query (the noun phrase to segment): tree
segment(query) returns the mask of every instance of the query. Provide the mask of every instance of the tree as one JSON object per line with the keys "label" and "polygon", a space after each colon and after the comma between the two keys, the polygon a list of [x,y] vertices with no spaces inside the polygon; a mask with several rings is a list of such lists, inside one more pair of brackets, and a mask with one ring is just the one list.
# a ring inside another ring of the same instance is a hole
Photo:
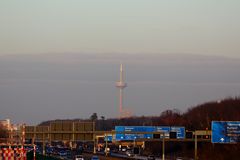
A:
{"label": "tree", "polygon": [[104,128],[105,124],[104,126],[105,117],[103,116],[101,116],[101,122],[102,120],[101,124],[102,122],[102,128],[100,129],[105,130],[105,126]]}
{"label": "tree", "polygon": [[97,113],[93,113],[90,117],[90,118],[92,121],[96,121],[98,118]]}
{"label": "tree", "polygon": [[8,138],[8,132],[6,128],[2,125],[0,123],[0,138]]}
{"label": "tree", "polygon": [[101,120],[104,121],[105,119],[105,117],[103,116],[101,116]]}

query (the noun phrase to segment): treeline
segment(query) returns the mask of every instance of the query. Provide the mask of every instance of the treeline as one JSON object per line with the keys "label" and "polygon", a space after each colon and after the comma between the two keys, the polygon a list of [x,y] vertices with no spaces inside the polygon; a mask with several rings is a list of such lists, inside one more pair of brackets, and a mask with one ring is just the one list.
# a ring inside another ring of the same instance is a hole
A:
{"label": "treeline", "polygon": [[140,126],[164,126],[162,125],[171,126],[185,126],[189,130],[200,130],[211,129],[211,121],[240,121],[240,98],[230,98],[224,100],[215,102],[211,102],[196,106],[189,109],[184,113],[182,114],[177,110],[167,110],[161,113],[160,116],[154,117],[147,117],[143,116],[139,117],[134,117],[119,119],[101,119],[96,121],[97,130],[110,130],[114,129],[114,126],[119,125],[129,126],[133,125]]}
{"label": "treeline", "polygon": [[[140,116],[125,118],[105,119],[105,116],[98,117],[97,113],[92,114],[89,119],[76,119],[54,120],[55,121],[95,121],[96,125],[96,130],[113,130],[115,126],[161,126],[185,126],[189,130],[193,130],[211,129],[211,121],[240,121],[240,97],[230,98],[222,100],[223,101],[210,102],[190,108],[184,113],[180,113],[180,111],[176,109],[172,110],[167,110],[163,112],[158,116]],[[49,125],[50,121],[45,121],[38,125]]]}

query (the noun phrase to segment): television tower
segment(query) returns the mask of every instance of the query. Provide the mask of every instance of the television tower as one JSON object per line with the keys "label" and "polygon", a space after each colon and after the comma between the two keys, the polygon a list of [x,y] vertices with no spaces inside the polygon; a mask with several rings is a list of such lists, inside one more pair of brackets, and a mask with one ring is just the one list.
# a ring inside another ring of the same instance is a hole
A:
{"label": "television tower", "polygon": [[123,63],[122,65],[121,63],[120,68],[120,80],[116,82],[116,87],[119,88],[119,118],[120,118],[124,116],[123,113],[124,115],[123,108],[123,89],[128,86],[127,85],[125,82],[124,77]]}

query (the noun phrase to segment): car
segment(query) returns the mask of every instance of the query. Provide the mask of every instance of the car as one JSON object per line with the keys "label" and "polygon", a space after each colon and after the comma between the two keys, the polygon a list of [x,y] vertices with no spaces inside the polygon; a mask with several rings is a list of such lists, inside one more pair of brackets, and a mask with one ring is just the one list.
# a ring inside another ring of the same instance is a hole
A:
{"label": "car", "polygon": [[122,147],[121,150],[122,152],[126,152],[127,150],[127,148],[126,147]]}
{"label": "car", "polygon": [[84,160],[84,159],[83,155],[75,155],[75,160]]}
{"label": "car", "polygon": [[49,154],[53,154],[54,148],[50,147],[46,147],[46,153]]}
{"label": "car", "polygon": [[114,153],[118,153],[119,150],[117,148],[113,148],[115,149],[112,149],[113,154]]}
{"label": "car", "polygon": [[100,160],[98,156],[92,156],[91,160]]}
{"label": "car", "polygon": [[28,152],[29,152],[33,151],[33,147],[31,146],[24,146],[25,150]]}
{"label": "car", "polygon": [[155,160],[155,156],[153,155],[149,155],[147,158],[147,160]]}
{"label": "car", "polygon": [[61,150],[60,152],[59,150],[59,156],[64,157],[62,156],[67,156],[67,152],[65,150]]}
{"label": "car", "polygon": [[126,155],[129,157],[133,157],[134,156],[133,152],[129,151],[126,151]]}

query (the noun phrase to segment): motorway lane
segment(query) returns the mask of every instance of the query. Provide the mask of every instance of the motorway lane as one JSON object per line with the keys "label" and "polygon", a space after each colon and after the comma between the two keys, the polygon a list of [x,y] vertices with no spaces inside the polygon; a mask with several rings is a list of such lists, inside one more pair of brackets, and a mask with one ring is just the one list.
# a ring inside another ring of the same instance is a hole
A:
{"label": "motorway lane", "polygon": [[[113,157],[106,157],[101,155],[97,155],[100,159],[101,160],[124,160],[128,158]],[[85,160],[91,160],[92,154],[83,154]],[[57,156],[55,157],[58,158],[60,160],[75,160],[72,158],[68,158]]]}
{"label": "motorway lane", "polygon": [[[128,157],[126,154],[112,153],[111,152],[111,156],[107,157],[102,154],[104,153],[98,153],[96,154],[100,159],[101,160],[147,160],[147,157],[145,156],[140,156],[136,155],[132,157]],[[83,153],[84,159],[87,160],[91,160],[91,157],[94,155],[90,153]],[[54,157],[59,159],[60,160],[74,160],[74,158],[69,158],[57,156],[54,156]],[[161,160],[161,158],[156,158],[156,160]]]}

